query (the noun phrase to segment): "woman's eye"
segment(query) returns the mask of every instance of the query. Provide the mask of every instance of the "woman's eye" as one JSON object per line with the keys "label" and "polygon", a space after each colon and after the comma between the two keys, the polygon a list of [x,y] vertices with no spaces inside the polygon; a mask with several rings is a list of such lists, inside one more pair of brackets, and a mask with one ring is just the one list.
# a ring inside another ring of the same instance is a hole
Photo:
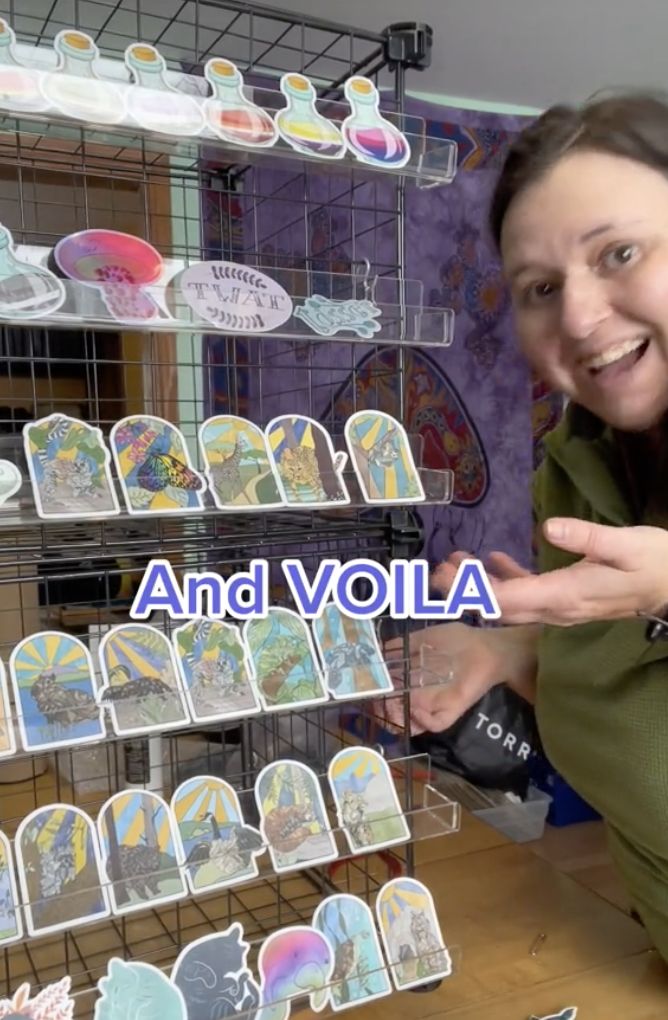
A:
{"label": "woman's eye", "polygon": [[638,249],[636,245],[628,244],[623,244],[615,247],[607,251],[603,256],[601,260],[606,269],[616,269],[632,262],[637,254]]}
{"label": "woman's eye", "polygon": [[523,291],[523,299],[525,303],[534,303],[543,301],[551,297],[555,291],[554,285],[546,281],[535,282],[527,286]]}

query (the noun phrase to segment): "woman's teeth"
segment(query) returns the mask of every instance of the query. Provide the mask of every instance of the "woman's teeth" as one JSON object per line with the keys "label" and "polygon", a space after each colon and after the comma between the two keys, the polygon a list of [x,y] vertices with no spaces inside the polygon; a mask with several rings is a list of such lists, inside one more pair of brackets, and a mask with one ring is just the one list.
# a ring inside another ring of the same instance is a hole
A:
{"label": "woman's teeth", "polygon": [[616,345],[597,355],[585,361],[583,366],[590,371],[595,372],[616,362],[649,342],[649,338],[645,337],[636,337],[638,338],[628,340]]}

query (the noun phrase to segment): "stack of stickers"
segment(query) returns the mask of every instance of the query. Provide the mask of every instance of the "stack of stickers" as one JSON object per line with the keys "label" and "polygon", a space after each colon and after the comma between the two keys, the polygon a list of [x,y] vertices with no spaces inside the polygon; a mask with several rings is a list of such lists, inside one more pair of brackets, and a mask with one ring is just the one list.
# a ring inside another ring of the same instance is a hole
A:
{"label": "stack of stickers", "polygon": [[14,843],[20,890],[16,886],[10,841],[0,833],[2,892],[0,899],[0,945],[23,937],[22,912],[31,937],[55,932],[113,915],[124,916],[151,907],[253,881],[259,874],[257,859],[267,851],[274,871],[282,875],[338,859],[336,832],[341,831],[347,845],[346,854],[361,855],[410,841],[411,835],[388,762],[376,752],[366,747],[349,747],[338,753],[330,763],[327,782],[339,825],[332,829],[318,775],[306,765],[292,760],[273,761],[258,774],[253,793],[259,819],[259,829],[246,823],[237,793],[227,781],[213,776],[198,776],[183,782],[168,803],[154,791],[126,790],[111,796],[98,811],[96,823],[83,809],[62,803],[36,809],[19,824]]}

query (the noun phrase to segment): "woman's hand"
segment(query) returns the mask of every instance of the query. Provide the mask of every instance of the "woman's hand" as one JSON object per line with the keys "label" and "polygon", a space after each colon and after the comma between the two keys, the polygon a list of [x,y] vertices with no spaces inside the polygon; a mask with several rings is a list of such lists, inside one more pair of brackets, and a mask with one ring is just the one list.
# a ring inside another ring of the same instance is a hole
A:
{"label": "woman's hand", "polygon": [[[582,559],[570,566],[539,575],[499,576],[498,566],[501,561],[509,571],[514,561],[502,554],[491,554],[490,563],[497,576],[488,575],[498,602],[503,623],[542,623],[567,626],[588,622],[629,618],[641,613],[657,614],[663,612],[668,602],[668,530],[649,526],[612,527],[569,518],[554,518],[545,522],[543,532],[548,541],[558,548],[582,555]],[[437,589],[447,592],[454,577],[453,565],[447,563],[439,567],[432,582]]]}

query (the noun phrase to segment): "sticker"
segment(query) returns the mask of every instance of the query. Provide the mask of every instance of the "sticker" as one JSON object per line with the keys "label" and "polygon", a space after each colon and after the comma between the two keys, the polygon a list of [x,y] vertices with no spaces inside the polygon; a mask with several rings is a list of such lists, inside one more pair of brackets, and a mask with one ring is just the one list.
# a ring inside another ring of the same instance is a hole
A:
{"label": "sticker", "polygon": [[295,870],[336,859],[338,855],[317,776],[310,768],[296,761],[285,760],[272,763],[264,767],[257,777],[254,793],[261,819],[260,828],[276,872],[281,873]]}
{"label": "sticker", "polygon": [[89,651],[80,640],[70,635],[53,631],[44,631],[24,639],[12,650],[9,666],[22,744],[26,751],[42,750],[96,742],[107,736],[102,710],[97,701],[98,693],[93,662]]}
{"label": "sticker", "polygon": [[315,332],[322,336],[331,337],[342,331],[350,331],[368,340],[381,330],[381,325],[377,320],[382,313],[380,308],[370,301],[361,299],[335,300],[319,295],[313,295],[305,300],[304,304],[295,308],[294,317],[303,321]]}
{"label": "sticker", "polygon": [[93,124],[118,124],[125,118],[125,105],[123,93],[116,85],[98,78],[93,65],[99,59],[99,50],[90,36],[77,30],[66,29],[58,33],[54,40],[54,48],[59,58],[57,72],[44,74],[41,79],[41,86],[45,97],[58,111],[66,116]]}
{"label": "sticker", "polygon": [[346,453],[335,453],[330,435],[319,423],[308,417],[300,415],[276,417],[267,426],[266,431],[281,497],[288,506],[311,508],[350,504],[350,497],[342,477],[347,458]]}
{"label": "sticker", "polygon": [[250,148],[265,148],[274,145],[278,138],[278,132],[273,118],[264,110],[245,96],[243,78],[236,64],[229,60],[215,58],[208,61],[204,70],[204,74],[212,89],[213,95],[205,100],[204,109],[208,127],[216,135],[224,141]]}
{"label": "sticker", "polygon": [[280,87],[287,101],[286,107],[278,111],[275,119],[277,128],[282,139],[299,153],[323,159],[341,159],[345,155],[346,145],[342,135],[337,126],[320,114],[316,107],[316,91],[310,80],[302,74],[288,73],[281,78]]}
{"label": "sticker", "polygon": [[355,76],[345,81],[344,94],[353,112],[343,121],[342,132],[348,149],[356,159],[368,165],[398,169],[406,165],[411,157],[410,145],[405,135],[379,112],[380,94],[373,81],[363,76]]}
{"label": "sticker", "polygon": [[432,896],[428,889],[420,882],[411,878],[398,878],[390,881],[381,888],[376,899],[376,911],[386,956],[389,963],[395,987],[400,991],[447,977],[452,973],[452,962],[442,936]]}
{"label": "sticker", "polygon": [[10,842],[4,833],[0,832],[0,945],[6,945],[21,939],[23,935],[23,929],[19,899],[15,875],[13,856]]}
{"label": "sticker", "polygon": [[74,1016],[75,1000],[70,996],[71,984],[71,978],[67,976],[58,982],[45,986],[35,997],[31,999],[31,987],[29,983],[21,985],[11,1000],[4,999],[0,1000],[0,1018],[7,1020],[71,1020]]}
{"label": "sticker", "polygon": [[249,618],[243,625],[243,638],[248,648],[260,699],[264,710],[269,711],[326,703],[328,697],[308,625],[296,612],[282,607],[269,607],[265,618]]}
{"label": "sticker", "polygon": [[205,126],[204,115],[199,105],[193,97],[172,86],[166,77],[167,69],[165,59],[154,46],[143,43],[135,43],[128,47],[125,54],[125,61],[136,85],[128,90],[128,110],[136,122],[145,130],[169,135],[188,136],[198,136]]}
{"label": "sticker", "polygon": [[329,1001],[334,1011],[341,1011],[357,1005],[384,997],[392,993],[392,987],[385,965],[372,911],[359,897],[348,894],[335,894],[322,901],[317,908],[313,917],[313,926],[325,936],[334,950],[334,965],[329,992]]}
{"label": "sticker", "polygon": [[246,510],[264,510],[284,506],[278,487],[265,434],[256,424],[231,414],[210,417],[199,429],[199,442],[210,490],[218,508],[224,510],[242,508]]}
{"label": "sticker", "polygon": [[42,112],[50,107],[44,96],[40,84],[41,72],[36,69],[23,66],[15,52],[16,38],[15,33],[5,19],[0,18],[0,107],[6,110],[18,112]]}
{"label": "sticker", "polygon": [[578,1007],[567,1007],[556,1014],[551,1014],[548,1016],[542,1017],[532,1016],[529,1020],[573,1020],[577,1017]]}
{"label": "sticker", "polygon": [[12,714],[12,708],[10,703],[7,678],[3,662],[0,659],[0,759],[12,756],[17,750]]}
{"label": "sticker", "polygon": [[31,937],[66,930],[76,925],[95,921],[111,916],[107,892],[102,880],[102,864],[94,823],[82,810],[66,804],[54,804],[34,811],[19,824],[15,840],[17,867],[27,929]]}
{"label": "sticker", "polygon": [[111,458],[100,429],[63,414],[53,414],[39,420],[25,425],[23,429],[23,444],[38,515],[44,519],[80,519],[116,515],[121,512],[114,487],[110,467]]}
{"label": "sticker", "polygon": [[147,242],[132,235],[110,230],[90,229],[64,237],[54,248],[53,257],[60,272],[67,277],[83,285],[97,290],[109,315],[119,323],[145,325],[160,316],[160,309],[146,288],[156,284],[163,272],[164,264],[161,255]]}
{"label": "sticker", "polygon": [[187,703],[194,722],[212,722],[221,720],[243,718],[261,712],[261,707],[251,681],[251,669],[246,649],[243,645],[238,627],[225,622],[199,618],[173,631],[173,639]]}
{"label": "sticker", "polygon": [[167,637],[149,625],[132,623],[113,627],[101,638],[99,656],[105,689],[99,699],[100,703],[108,706],[114,732],[121,736],[160,732],[188,726],[189,720],[173,648]]}
{"label": "sticker", "polygon": [[18,321],[48,318],[62,306],[66,298],[65,286],[50,270],[27,262],[19,258],[15,251],[13,236],[8,228],[0,223],[0,318],[12,321]]}
{"label": "sticker", "polygon": [[254,1020],[261,1000],[260,989],[247,965],[247,958],[250,947],[243,937],[244,933],[242,925],[236,922],[223,931],[207,935],[190,943],[180,954],[172,970],[171,981],[182,993],[186,1006],[186,1015],[192,1020],[226,1020],[246,1013],[248,1020]]}
{"label": "sticker", "polygon": [[168,806],[160,796],[153,792],[133,790],[114,794],[100,809],[98,820],[99,837],[113,912],[120,915],[143,910],[147,904],[166,903],[181,899],[187,895],[186,885],[178,865],[176,829]]}
{"label": "sticker", "polygon": [[261,945],[258,958],[258,970],[261,982],[262,1008],[255,1020],[287,1020],[290,1014],[292,999],[309,996],[310,1008],[317,1013],[326,1006],[329,992],[328,987],[334,967],[334,952],[327,939],[312,927],[304,925],[294,925],[272,933]]}
{"label": "sticker", "polygon": [[262,333],[276,330],[291,317],[293,307],[291,297],[284,288],[270,277],[247,265],[224,261],[195,262],[181,273],[178,282],[181,293],[198,321],[211,323],[222,330],[235,333]]}
{"label": "sticker", "polygon": [[206,487],[206,480],[192,467],[186,441],[180,430],[162,418],[147,415],[126,417],[115,424],[111,430],[110,443],[128,512],[134,515],[197,512],[203,509],[202,493]]}
{"label": "sticker", "polygon": [[334,698],[347,700],[372,696],[395,690],[382,654],[373,621],[368,619],[357,619],[344,614],[337,605],[332,603],[324,606],[321,615],[312,623],[315,642],[324,666],[324,674],[328,689]]}
{"label": "sticker", "polygon": [[265,851],[263,839],[258,830],[244,823],[238,796],[230,784],[221,779],[208,776],[199,776],[185,782],[175,791],[171,803],[171,809],[176,822],[182,852],[180,859],[190,888],[193,893],[226,887],[256,877],[259,873],[255,858]]}
{"label": "sticker", "polygon": [[23,481],[21,473],[15,464],[7,460],[0,459],[0,506],[6,504],[20,489]]}
{"label": "sticker", "polygon": [[403,426],[391,416],[379,411],[360,411],[348,418],[345,427],[345,436],[353,466],[365,501],[371,504],[389,504],[425,501],[425,496],[420,477],[415,465],[408,438]]}
{"label": "sticker", "polygon": [[93,1020],[188,1020],[186,1005],[181,993],[157,967],[141,962],[126,962],[118,958],[108,960],[107,974],[100,979],[97,986],[101,997],[96,1000]]}
{"label": "sticker", "polygon": [[379,753],[367,747],[345,748],[334,756],[329,765],[328,776],[337,809],[338,820],[353,854],[370,852],[385,847],[405,842],[410,839],[410,831],[402,809],[389,766]]}

